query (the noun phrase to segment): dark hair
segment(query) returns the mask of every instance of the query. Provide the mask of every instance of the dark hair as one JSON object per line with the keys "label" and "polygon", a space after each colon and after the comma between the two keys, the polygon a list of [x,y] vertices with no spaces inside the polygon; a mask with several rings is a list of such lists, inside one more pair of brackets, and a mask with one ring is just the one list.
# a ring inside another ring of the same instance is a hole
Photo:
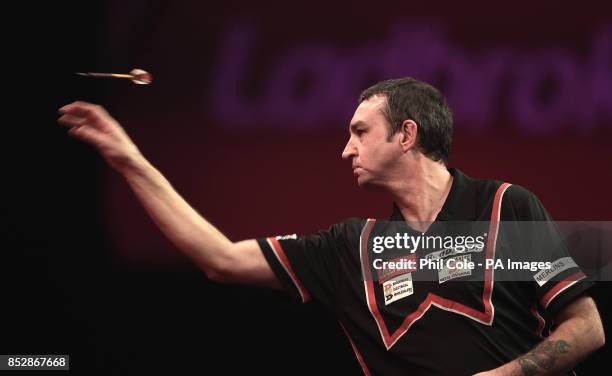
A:
{"label": "dark hair", "polygon": [[411,119],[416,123],[418,128],[417,145],[421,152],[432,160],[447,163],[451,145],[452,133],[452,114],[443,96],[437,89],[430,85],[412,78],[408,77],[399,79],[392,79],[380,82],[364,90],[359,97],[359,104],[375,95],[386,95],[387,104],[384,114],[390,125],[389,138],[399,131],[403,122],[407,119]]}

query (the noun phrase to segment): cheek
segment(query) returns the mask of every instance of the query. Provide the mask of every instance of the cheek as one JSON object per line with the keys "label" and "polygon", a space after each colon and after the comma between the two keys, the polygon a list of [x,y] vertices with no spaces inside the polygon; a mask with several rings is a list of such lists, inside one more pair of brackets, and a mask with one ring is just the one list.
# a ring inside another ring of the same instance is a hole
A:
{"label": "cheek", "polygon": [[369,169],[378,170],[385,168],[392,164],[397,159],[396,151],[392,146],[392,144],[383,139],[379,140],[367,140],[370,142],[364,142],[359,149],[359,154],[360,160],[364,167],[369,167]]}
{"label": "cheek", "polygon": [[378,151],[374,148],[369,148],[365,147],[360,155],[363,163],[364,163],[371,166],[376,166],[379,162],[380,156]]}
{"label": "cheek", "polygon": [[373,157],[379,167],[383,169],[387,169],[397,163],[398,156],[395,150],[389,147],[381,147],[374,155]]}

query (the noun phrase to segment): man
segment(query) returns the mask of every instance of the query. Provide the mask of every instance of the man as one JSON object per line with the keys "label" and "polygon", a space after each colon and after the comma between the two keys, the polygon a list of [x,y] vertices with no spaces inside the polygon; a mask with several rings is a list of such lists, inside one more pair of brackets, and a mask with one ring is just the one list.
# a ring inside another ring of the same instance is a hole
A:
{"label": "man", "polygon": [[[542,278],[523,283],[498,279],[503,272],[483,267],[473,269],[442,267],[433,273],[408,265],[407,269],[377,268],[377,263],[448,260],[481,263],[501,260],[517,248],[502,233],[499,221],[548,221],[549,217],[535,196],[523,188],[495,181],[470,179],[458,170],[446,168],[452,133],[452,117],[443,97],[434,87],[410,78],[381,82],[363,92],[349,128],[351,135],[341,157],[351,161],[359,186],[388,192],[395,203],[391,221],[350,219],[312,236],[289,236],[232,242],[188,205],[161,174],[146,160],[118,123],[102,107],[78,101],[62,108],[59,123],[67,127],[69,134],[96,147],[109,164],[123,176],[149,214],[166,236],[214,281],[251,284],[284,290],[301,301],[316,299],[335,313],[348,337],[365,374],[458,375],[555,375],[567,373],[583,358],[604,344],[603,328],[594,302],[584,293],[590,285],[576,265],[571,262],[557,270],[557,279]],[[488,227],[480,247],[461,252],[457,246],[424,254],[421,247],[410,251],[400,246],[400,240],[435,235],[445,221],[486,222]],[[553,249],[545,261],[569,260],[562,249]],[[550,318],[555,328],[547,338],[543,337],[545,328],[550,328]],[[385,252],[375,248],[383,239]],[[541,236],[556,240],[552,232]]]}

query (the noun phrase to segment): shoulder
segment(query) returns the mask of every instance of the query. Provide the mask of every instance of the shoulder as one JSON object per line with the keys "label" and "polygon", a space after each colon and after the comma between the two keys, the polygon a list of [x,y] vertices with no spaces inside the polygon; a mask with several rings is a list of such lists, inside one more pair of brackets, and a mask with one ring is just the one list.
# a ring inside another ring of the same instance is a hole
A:
{"label": "shoulder", "polygon": [[509,186],[502,191],[501,202],[501,214],[502,220],[526,221],[531,220],[547,220],[548,216],[542,204],[536,195],[523,186],[494,179],[475,179],[467,178],[467,182],[472,188],[477,198],[478,205],[482,210],[489,211],[493,204],[496,195],[504,183],[509,183]]}
{"label": "shoulder", "polygon": [[[537,196],[525,187],[507,182],[511,184],[502,191],[501,202],[501,219],[505,221],[543,221],[550,220],[550,218]],[[457,169],[450,169],[456,180],[460,194],[455,195],[455,200],[462,202],[474,202],[476,217],[481,218],[491,212],[496,194],[504,182],[499,180],[491,179],[474,179],[465,175]]]}
{"label": "shoulder", "polygon": [[347,218],[338,223],[332,225],[326,230],[320,232],[317,236],[326,239],[326,242],[337,249],[351,249],[357,245],[358,245],[362,230],[367,220],[360,218]]}
{"label": "shoulder", "polygon": [[508,188],[504,194],[504,198],[502,202],[502,209],[503,219],[520,221],[539,220],[549,220],[549,217],[541,202],[536,195],[524,187],[522,186],[513,184]]}
{"label": "shoulder", "polygon": [[468,187],[471,187],[478,196],[494,196],[503,183],[510,183],[509,187],[504,192],[504,199],[516,203],[527,202],[537,200],[537,197],[531,192],[524,187],[513,183],[495,179],[474,179],[462,174],[461,179],[463,184]]}
{"label": "shoulder", "polygon": [[358,239],[367,220],[363,218],[351,217],[345,219],[339,223],[334,224],[330,227],[329,231],[334,237],[339,238],[351,239],[356,237]]}

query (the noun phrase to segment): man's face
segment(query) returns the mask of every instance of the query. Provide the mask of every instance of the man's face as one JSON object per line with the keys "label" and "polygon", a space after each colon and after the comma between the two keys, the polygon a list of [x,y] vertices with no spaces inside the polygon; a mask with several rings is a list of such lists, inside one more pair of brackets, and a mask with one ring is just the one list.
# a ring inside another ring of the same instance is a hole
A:
{"label": "man's face", "polygon": [[398,160],[402,155],[399,139],[399,131],[389,139],[389,124],[382,112],[386,105],[386,96],[374,96],[359,105],[350,123],[350,138],[342,154],[342,158],[352,161],[352,168],[358,180],[358,186],[366,188],[381,188],[392,178]]}

